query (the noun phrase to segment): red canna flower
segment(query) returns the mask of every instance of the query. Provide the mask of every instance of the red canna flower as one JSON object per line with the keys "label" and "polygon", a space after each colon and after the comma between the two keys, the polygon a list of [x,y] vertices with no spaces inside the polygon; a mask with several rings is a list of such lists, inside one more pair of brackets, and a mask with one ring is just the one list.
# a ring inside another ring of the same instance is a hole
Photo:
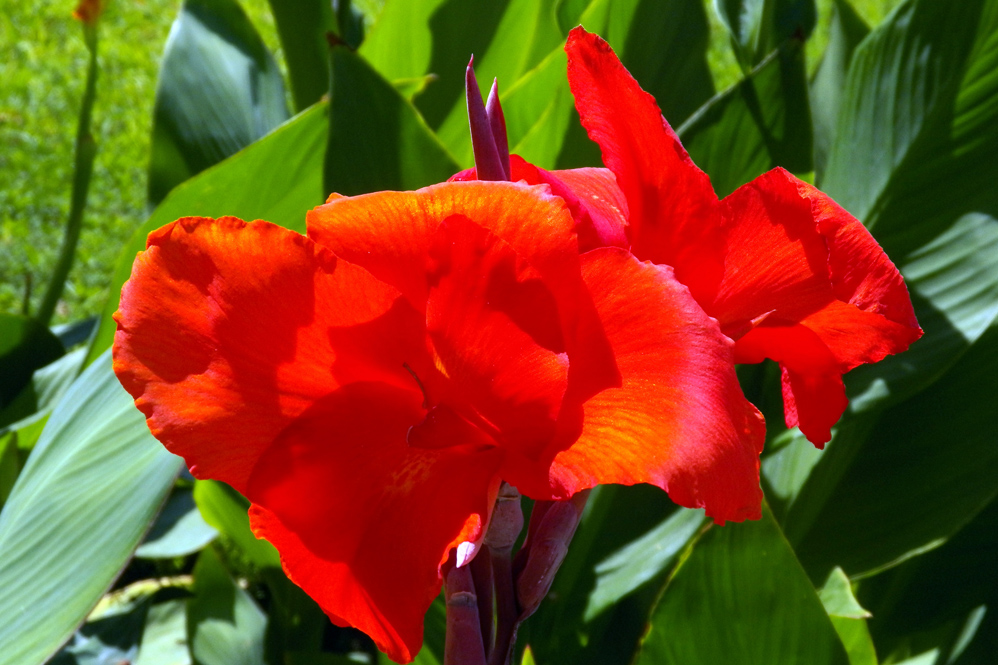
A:
{"label": "red canna flower", "polygon": [[565,201],[544,188],[505,182],[457,182],[406,193],[385,192],[350,198],[335,196],[308,215],[308,237],[256,220],[184,218],[151,233],[122,292],[114,350],[114,370],[159,440],[185,459],[195,477],[224,480],[250,499],[253,532],[275,543],[288,576],[311,595],[336,624],[361,628],[394,660],[410,662],[422,644],[422,617],[441,587],[441,569],[453,549],[459,565],[470,560],[483,537],[501,479],[537,500],[565,499],[598,483],[655,483],[682,505],[703,507],[718,522],[759,517],[761,495],[757,473],[763,426],[758,412],[744,399],[733,371],[733,345],[666,267],[640,262],[619,247],[580,252],[574,221]]}
{"label": "red canna flower", "polygon": [[584,128],[602,150],[603,160],[619,186],[616,193],[607,185],[607,171],[596,169],[530,174],[529,165],[519,167],[520,176],[529,183],[557,181],[552,191],[570,190],[569,205],[588,204],[578,215],[580,242],[628,247],[637,258],[674,267],[675,275],[707,313],[718,320],[724,333],[735,341],[735,363],[757,363],[767,358],[780,362],[786,424],[798,427],[820,449],[831,437],[830,430],[848,406],[841,376],[855,367],[904,350],[922,335],[901,275],[863,225],[822,192],[777,167],[719,201],[706,174],[695,166],[651,96],[642,90],[604,40],[578,26],[570,34],[566,45],[569,81]]}

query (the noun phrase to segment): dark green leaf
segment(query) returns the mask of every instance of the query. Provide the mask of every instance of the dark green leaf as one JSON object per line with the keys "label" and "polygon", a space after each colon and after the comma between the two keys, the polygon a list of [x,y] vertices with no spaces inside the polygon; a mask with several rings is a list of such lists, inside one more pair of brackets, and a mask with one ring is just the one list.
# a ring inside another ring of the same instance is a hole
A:
{"label": "dark green leaf", "polygon": [[319,101],[329,88],[329,63],[327,33],[335,30],[336,22],[330,2],[326,0],[268,0],[274,17],[290,79],[290,85],[296,110],[301,111]]}
{"label": "dark green leaf", "polygon": [[869,28],[847,0],[834,0],[828,44],[810,86],[810,102],[814,127],[814,156],[816,180],[819,185],[835,135],[847,71],[855,49],[869,32]]}
{"label": "dark green leaf", "polygon": [[643,585],[666,574],[676,557],[701,527],[705,518],[702,510],[679,509],[659,525],[638,539],[625,546],[597,565],[595,569],[597,576],[596,585],[589,597],[584,618],[587,622]]}
{"label": "dark green leaf", "polygon": [[714,6],[721,21],[731,35],[733,48],[744,67],[750,67],[760,62],[766,54],[789,38],[795,38],[802,41],[808,37],[815,26],[817,15],[815,0],[714,0]]}
{"label": "dark green leaf", "polygon": [[925,336],[908,353],[853,373],[849,388],[857,408],[866,408],[886,397],[891,403],[926,387],[967,351],[998,314],[998,187],[998,163],[993,159],[998,149],[998,1],[974,0],[948,5],[922,0],[904,3],[856,51],[848,74],[838,128],[822,187],[867,224],[906,277]]}
{"label": "dark green leaf", "polygon": [[180,557],[191,554],[201,549],[218,535],[217,531],[206,523],[196,506],[189,487],[176,487],[170,496],[145,539],[135,552],[136,557],[152,559]]}
{"label": "dark green leaf", "polygon": [[998,410],[994,409],[995,377],[998,373],[998,326],[993,326],[943,378],[916,396],[885,411],[868,432],[854,428],[843,441],[839,432],[786,517],[786,529],[812,579],[823,579],[834,565],[841,566],[851,577],[871,573],[941,544],[998,495],[998,451],[992,433],[998,429]]}
{"label": "dark green leaf", "polygon": [[776,166],[782,166],[795,173],[805,173],[812,169],[812,135],[802,48],[798,42],[791,41],[764,61],[745,79],[706,103],[677,131],[695,163],[709,175],[718,196],[725,196],[741,185]]}
{"label": "dark green leaf", "polygon": [[192,656],[196,665],[263,665],[263,644],[267,618],[248,594],[234,582],[211,547],[202,550],[194,571],[194,596],[188,600],[187,609],[188,637]]}
{"label": "dark green leaf", "polygon": [[48,665],[117,665],[121,663],[131,663],[136,659],[149,607],[148,598],[144,598],[96,618],[92,617],[74,634],[70,642],[50,661]]}
{"label": "dark green leaf", "polygon": [[111,317],[117,309],[121,286],[128,279],[136,253],[144,249],[148,233],[180,217],[189,216],[217,217],[231,215],[249,220],[264,219],[300,232],[305,231],[305,212],[322,202],[322,162],[328,127],[327,104],[320,103],[296,117],[261,140],[214,167],[177,187],[134,234],[122,252],[111,283],[110,296],[101,317],[101,323],[88,352],[89,363],[112,344],[116,325]]}
{"label": "dark green leaf", "polygon": [[149,202],[154,205],[162,201],[173,187],[238,151],[269,132],[288,118],[282,78],[274,60],[236,0],[185,0],[178,17],[173,24],[161,65],[154,114],[152,152],[149,177]]}
{"label": "dark green leaf", "polygon": [[332,80],[329,140],[326,150],[324,183],[327,191],[350,195],[382,190],[410,190],[443,181],[459,169],[457,165],[427,126],[416,110],[399,92],[360,57],[343,46],[332,50]]}
{"label": "dark green leaf", "polygon": [[848,663],[847,656],[832,625],[807,577],[768,509],[764,507],[763,520],[712,528],[697,541],[688,557],[679,565],[652,616],[650,629],[643,642],[637,664],[728,663],[734,665],[770,665],[774,663]]}
{"label": "dark green leaf", "polygon": [[[10,314],[0,314],[0,411],[8,406],[28,384],[35,370],[51,363],[63,355],[66,351],[56,336],[46,327],[29,317]],[[0,422],[0,426],[13,421]]]}
{"label": "dark green leaf", "polygon": [[181,463],[150,436],[143,417],[111,371],[110,353],[106,353],[74,382],[52,414],[39,441],[17,481],[0,516],[0,550],[3,554],[3,565],[0,569],[0,614],[5,618],[0,624],[0,664],[40,663],[68,639],[118,574],[157,513]]}
{"label": "dark green leaf", "polygon": [[251,531],[247,511],[250,503],[237,492],[226,484],[212,480],[198,480],[195,485],[193,498],[206,522],[230,539],[231,543],[235,545],[250,562],[259,569],[272,568],[280,568],[280,559],[276,550],[268,541],[257,539]]}

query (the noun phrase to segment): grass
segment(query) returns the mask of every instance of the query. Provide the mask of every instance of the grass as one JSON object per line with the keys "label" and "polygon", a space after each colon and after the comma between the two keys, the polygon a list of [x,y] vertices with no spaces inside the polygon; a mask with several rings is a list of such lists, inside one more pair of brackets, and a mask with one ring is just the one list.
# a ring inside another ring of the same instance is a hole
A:
{"label": "grass", "polygon": [[[0,312],[21,312],[26,298],[31,312],[37,308],[56,258],[69,205],[73,143],[87,57],[79,24],[71,18],[72,0],[37,0],[6,3],[0,24],[0,147]],[[119,249],[146,216],[146,175],[157,68],[172,21],[180,6],[177,0],[112,0],[100,22],[100,74],[93,129],[99,148],[76,262],[56,312],[55,322],[78,320],[99,312],[108,294],[106,285],[119,257]],[[739,73],[724,30],[706,1],[713,35],[708,56],[719,91],[738,80]],[[242,0],[242,4],[283,68],[283,61],[267,0]],[[819,22],[807,50],[810,66],[815,65],[827,41],[832,0],[818,0]],[[899,0],[851,0],[869,25],[876,25]]]}

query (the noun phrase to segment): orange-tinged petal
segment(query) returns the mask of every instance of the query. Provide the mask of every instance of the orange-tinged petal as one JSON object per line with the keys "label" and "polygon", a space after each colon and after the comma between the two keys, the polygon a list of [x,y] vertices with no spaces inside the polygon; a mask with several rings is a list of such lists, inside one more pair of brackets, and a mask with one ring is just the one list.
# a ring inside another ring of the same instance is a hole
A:
{"label": "orange-tinged petal", "polygon": [[123,287],[114,346],[114,371],[147,418],[151,432],[173,452],[184,457],[195,476],[221,479],[243,492],[253,466],[275,437],[318,400],[336,388],[358,380],[381,381],[420,393],[403,365],[428,366],[423,319],[394,289],[294,232],[263,222],[246,223],[234,218],[185,218],[151,233],[145,251],[138,254],[130,280]]}
{"label": "orange-tinged petal", "polygon": [[289,578],[304,589],[337,624],[354,626],[371,636],[380,649],[399,662],[410,662],[422,645],[423,616],[441,588],[441,567],[452,548],[481,539],[498,489],[502,449],[459,442],[441,449],[412,448],[405,443],[408,426],[423,413],[420,394],[379,383],[353,383],[317,402],[281,434],[256,465],[247,489],[254,532],[276,545]]}
{"label": "orange-tinged petal", "polygon": [[385,192],[349,198],[336,198],[308,213],[308,235],[316,242],[333,250],[336,254],[371,271],[374,276],[398,288],[418,308],[425,307],[432,277],[427,258],[441,223],[458,214],[498,237],[539,275],[557,303],[565,346],[571,362],[572,379],[592,394],[618,380],[609,346],[599,332],[596,313],[585,289],[579,269],[578,243],[573,220],[563,200],[544,188],[515,183],[471,181],[442,183],[413,192]]}
{"label": "orange-tinged petal", "polygon": [[627,202],[631,250],[638,258],[675,267],[677,279],[689,287],[698,301],[709,296],[720,277],[722,253],[721,239],[715,234],[720,220],[718,202],[708,177],[692,161],[673,130],[664,119],[653,97],[641,89],[604,40],[578,26],[571,31],[566,46],[569,82],[582,123],[591,139],[600,146],[604,163],[614,174]]}
{"label": "orange-tinged petal", "polygon": [[559,306],[538,272],[517,254],[507,242],[464,217],[454,216],[441,223],[431,248],[433,267],[425,320],[440,373],[447,378],[443,388],[452,394],[444,398],[448,403],[467,406],[466,417],[479,423],[504,445],[530,449],[545,445],[552,438],[568,381],[569,364],[558,315]]}
{"label": "orange-tinged petal", "polygon": [[[550,485],[565,496],[600,483],[652,483],[666,490],[678,504],[702,508],[719,523],[760,517],[759,456],[764,440],[764,424],[757,410],[744,398],[734,372],[731,342],[673,277],[671,268],[640,262],[624,251],[606,248],[583,255],[584,275],[615,353],[623,384],[600,393],[585,402],[582,434],[566,449],[555,451],[550,473]],[[511,461],[503,475],[512,481]]]}

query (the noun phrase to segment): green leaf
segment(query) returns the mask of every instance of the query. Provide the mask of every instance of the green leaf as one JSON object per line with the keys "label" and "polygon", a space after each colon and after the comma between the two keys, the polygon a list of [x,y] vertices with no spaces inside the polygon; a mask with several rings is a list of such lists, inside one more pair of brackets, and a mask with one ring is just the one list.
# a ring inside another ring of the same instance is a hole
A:
{"label": "green leaf", "polygon": [[75,630],[121,570],[157,512],[180,467],[180,461],[152,438],[141,415],[112,372],[109,352],[88,368],[71,386],[51,416],[40,439],[16,483],[0,516],[0,550],[3,562],[0,572],[0,614],[6,618],[0,624],[0,664],[40,663],[52,654]]}
{"label": "green leaf", "polygon": [[[9,314],[0,314],[0,394],[0,409],[6,408],[28,384],[35,370],[51,363],[63,355],[66,351],[55,335],[46,327],[29,317]],[[0,425],[7,424],[0,420]]]}
{"label": "green leaf", "polygon": [[184,0],[180,13],[172,27],[161,64],[154,111],[152,149],[149,178],[149,202],[154,205],[162,201],[173,187],[238,151],[269,132],[288,118],[283,81],[274,60],[236,0]]}
{"label": "green leaf", "polygon": [[206,522],[228,538],[243,554],[251,563],[260,569],[271,568],[280,568],[280,559],[276,549],[266,540],[257,539],[250,529],[248,514],[249,502],[238,492],[222,482],[211,480],[197,480],[193,492],[193,498]]}
{"label": "green leaf", "polygon": [[137,602],[129,604],[117,611],[95,618],[91,617],[73,636],[70,642],[50,661],[48,665],[107,665],[111,663],[131,663],[136,659],[149,607],[148,597]]}
{"label": "green leaf", "polygon": [[816,24],[817,12],[814,0],[714,0],[714,7],[721,22],[730,34],[735,52],[744,67],[750,67],[759,63],[767,53],[791,37],[803,41],[808,37]]}
{"label": "green leaf", "polygon": [[33,373],[30,381],[21,392],[0,414],[0,423],[4,429],[19,430],[44,417],[58,401],[80,371],[86,354],[86,349],[76,349]]}
{"label": "green leaf", "polygon": [[584,617],[586,623],[635,590],[666,573],[679,553],[700,528],[704,521],[703,510],[679,509],[659,525],[638,539],[626,545],[596,566],[595,570],[597,575],[596,585],[589,597]]}
{"label": "green leaf", "polygon": [[822,579],[838,564],[852,577],[874,573],[941,544],[998,495],[998,449],[994,444],[993,432],[998,429],[998,410],[993,408],[995,377],[998,372],[998,326],[993,326],[944,377],[914,397],[883,412],[868,431],[854,430],[855,436],[845,441],[837,435],[788,513],[784,526],[802,562],[814,579]]}
{"label": "green leaf", "polygon": [[322,183],[322,163],[328,128],[327,103],[320,103],[299,115],[259,141],[174,189],[146,222],[137,229],[123,250],[112,279],[109,299],[104,308],[99,328],[91,343],[87,362],[91,362],[112,344],[116,325],[112,317],[117,308],[121,286],[129,277],[136,253],[144,249],[148,233],[183,216],[217,217],[231,215],[249,220],[264,219],[300,232],[305,231],[305,212],[323,202]]}
{"label": "green leaf", "polygon": [[136,557],[150,559],[179,557],[195,553],[217,537],[218,532],[205,522],[195,504],[190,487],[176,487],[170,496],[145,539],[135,552]]}
{"label": "green leaf", "polygon": [[150,608],[142,638],[139,653],[133,665],[192,665],[191,656],[188,648],[186,622],[186,600],[178,599],[155,604]]}
{"label": "green leaf", "polygon": [[998,163],[992,158],[998,149],[998,1],[972,0],[950,6],[921,0],[904,3],[858,47],[849,71],[836,135],[822,187],[870,228],[907,279],[925,336],[908,353],[850,374],[850,393],[857,408],[867,408],[883,398],[895,402],[928,386],[966,351],[998,315],[998,191],[993,185],[998,175]]}
{"label": "green leaf", "polygon": [[457,165],[427,126],[417,111],[397,90],[360,57],[343,46],[332,50],[332,84],[329,118],[330,125],[325,165],[324,180],[326,191],[352,195],[382,190],[410,190],[443,181],[458,170]]}
{"label": "green leaf", "polygon": [[301,111],[319,101],[329,88],[329,48],[326,38],[327,33],[335,30],[336,22],[330,2],[326,0],[268,0],[274,18],[290,80],[290,85],[296,110]]}
{"label": "green leaf", "polygon": [[829,616],[853,619],[864,619],[872,616],[870,612],[863,608],[855,597],[849,579],[841,568],[835,567],[829,575],[819,593],[819,598]]}
{"label": "green leaf", "polygon": [[782,166],[795,173],[805,173],[812,169],[812,136],[802,47],[792,40],[761,63],[750,75],[734,86],[710,100],[683,124],[677,131],[694,162],[709,175],[716,193],[722,197],[748,181],[776,166]]}
{"label": "green leaf", "polygon": [[729,663],[738,665],[784,663],[848,663],[847,656],[813,588],[768,508],[764,507],[763,520],[710,528],[694,545],[692,551],[675,572],[652,616],[650,628],[643,642],[637,665],[679,663]]}
{"label": "green leaf", "polygon": [[191,653],[196,665],[263,665],[263,646],[267,617],[247,593],[234,582],[219,560],[213,549],[209,547],[203,550],[194,571],[194,596],[187,602],[187,626]]}
{"label": "green leaf", "polygon": [[[643,629],[643,622],[655,600],[657,586],[645,583],[587,622],[584,618],[589,599],[598,583],[597,567],[617,553],[620,543],[634,542],[656,527],[677,508],[660,489],[649,485],[641,485],[633,487],[601,486],[593,491],[566,558],[555,579],[550,592],[536,613],[521,626],[521,645],[530,644],[538,662],[574,664],[582,662],[605,663],[631,662]],[[682,526],[681,520],[672,526]]]}
{"label": "green leaf", "polygon": [[854,50],[871,30],[847,0],[833,0],[832,13],[828,44],[810,86],[810,104],[814,126],[814,155],[816,182],[820,185],[831,146],[834,140],[847,72]]}

